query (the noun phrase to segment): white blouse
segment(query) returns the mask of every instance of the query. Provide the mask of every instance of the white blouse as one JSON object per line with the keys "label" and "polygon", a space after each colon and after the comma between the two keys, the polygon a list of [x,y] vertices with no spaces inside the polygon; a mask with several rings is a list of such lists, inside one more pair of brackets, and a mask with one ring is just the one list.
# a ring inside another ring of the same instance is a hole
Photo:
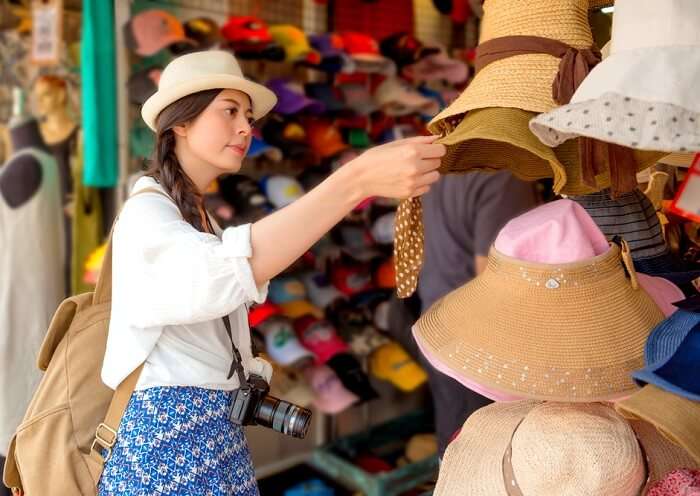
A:
{"label": "white blouse", "polygon": [[[269,380],[272,372],[271,366],[263,360],[252,356],[246,303],[265,301],[268,284],[256,287],[249,259],[252,255],[250,225],[228,228],[223,232],[215,225],[216,235],[199,232],[183,219],[176,205],[171,199],[156,193],[144,193],[127,200],[116,224],[113,235],[113,269],[111,318],[102,375],[103,382],[113,389],[139,365],[145,362],[136,389],[158,386],[191,386],[222,390],[233,390],[239,387],[237,376],[226,379],[232,359],[231,345],[221,317],[230,315],[233,338],[241,354],[246,374],[255,373]],[[145,188],[164,189],[151,177],[143,177],[136,182],[131,194]]]}

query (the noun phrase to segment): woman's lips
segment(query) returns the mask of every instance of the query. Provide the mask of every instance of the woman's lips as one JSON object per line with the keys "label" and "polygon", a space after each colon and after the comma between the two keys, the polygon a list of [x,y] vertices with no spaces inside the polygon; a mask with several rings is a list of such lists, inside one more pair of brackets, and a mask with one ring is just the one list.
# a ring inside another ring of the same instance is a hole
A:
{"label": "woman's lips", "polygon": [[241,146],[235,145],[228,145],[230,146],[226,146],[230,149],[235,153],[241,156],[243,156],[245,153],[245,148]]}

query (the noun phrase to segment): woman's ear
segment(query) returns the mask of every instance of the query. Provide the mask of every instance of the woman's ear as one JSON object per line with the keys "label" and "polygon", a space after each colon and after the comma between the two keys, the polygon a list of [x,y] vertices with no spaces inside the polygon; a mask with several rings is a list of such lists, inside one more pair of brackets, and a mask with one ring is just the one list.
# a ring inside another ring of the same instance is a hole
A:
{"label": "woman's ear", "polygon": [[187,129],[186,125],[182,124],[184,125],[178,125],[173,127],[172,129],[173,131],[177,136],[184,137],[187,135]]}

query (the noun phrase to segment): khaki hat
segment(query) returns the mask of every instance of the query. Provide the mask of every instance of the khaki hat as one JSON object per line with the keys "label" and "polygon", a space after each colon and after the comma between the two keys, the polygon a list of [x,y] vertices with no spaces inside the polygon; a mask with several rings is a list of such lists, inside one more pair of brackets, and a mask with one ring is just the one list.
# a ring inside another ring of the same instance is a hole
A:
{"label": "khaki hat", "polygon": [[656,428],[663,436],[679,446],[685,449],[695,462],[693,465],[682,465],[687,468],[700,466],[700,402],[696,402],[671,393],[652,385],[647,385],[636,393],[615,405],[618,412],[627,418],[645,421]]}
{"label": "khaki hat", "polygon": [[159,80],[158,91],[147,100],[141,110],[142,118],[151,129],[155,131],[158,116],[163,109],[183,97],[202,91],[213,89],[234,89],[244,92],[250,97],[252,104],[253,117],[257,120],[264,116],[275,106],[277,99],[273,92],[261,85],[245,78],[237,61],[231,53],[224,51],[206,51],[192,53],[176,58],[165,67]]}
{"label": "khaki hat", "polygon": [[695,155],[694,153],[674,153],[665,156],[659,160],[660,163],[677,167],[688,168],[692,165]]}
{"label": "khaki hat", "polygon": [[499,233],[489,255],[487,266],[481,275],[437,301],[414,325],[414,336],[425,357],[437,368],[466,385],[472,383],[524,399],[578,402],[618,400],[638,390],[630,374],[644,365],[644,345],[650,333],[665,317],[653,297],[655,290],[644,283],[642,275],[635,272],[627,244],[622,251],[616,244],[610,245],[583,207],[570,200],[558,200],[538,207],[510,221]]}
{"label": "khaki hat", "polygon": [[509,403],[496,403],[480,409],[467,419],[456,439],[447,446],[434,495],[439,496],[466,494],[473,496],[638,496],[647,485],[657,481],[671,469],[684,466],[691,461],[684,453],[655,432],[649,425],[641,422],[628,422],[609,405],[601,403],[578,404],[521,401]]}

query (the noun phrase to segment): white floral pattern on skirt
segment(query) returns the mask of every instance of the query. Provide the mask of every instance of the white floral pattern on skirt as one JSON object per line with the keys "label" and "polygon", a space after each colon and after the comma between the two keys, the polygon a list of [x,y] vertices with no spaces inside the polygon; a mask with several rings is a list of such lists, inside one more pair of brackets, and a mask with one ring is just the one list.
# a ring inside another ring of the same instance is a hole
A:
{"label": "white floral pattern on skirt", "polygon": [[153,495],[204,496],[257,496],[259,493],[243,428],[230,422],[228,416],[231,392],[191,387],[154,387],[134,392],[118,430],[118,438],[111,457],[106,464],[98,488],[98,496],[149,496]]}

